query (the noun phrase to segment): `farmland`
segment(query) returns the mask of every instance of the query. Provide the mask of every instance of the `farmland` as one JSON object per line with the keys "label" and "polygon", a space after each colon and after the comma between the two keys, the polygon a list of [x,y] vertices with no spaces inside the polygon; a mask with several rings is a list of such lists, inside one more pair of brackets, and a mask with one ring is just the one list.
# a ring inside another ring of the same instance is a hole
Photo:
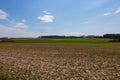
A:
{"label": "farmland", "polygon": [[[75,38],[69,39],[71,38],[68,38],[64,39],[16,39],[15,42],[4,42],[6,43],[38,43],[51,44],[100,44],[109,43],[107,42],[111,39],[99,38],[92,38],[94,39],[90,38]],[[4,43],[2,42],[0,42],[0,43]]]}
{"label": "farmland", "polygon": [[62,39],[42,40],[17,40],[13,42],[0,43],[0,74],[6,75],[8,77],[13,78],[13,80],[120,80],[120,43],[111,43],[110,44],[109,39],[91,39],[87,38],[89,39]]}

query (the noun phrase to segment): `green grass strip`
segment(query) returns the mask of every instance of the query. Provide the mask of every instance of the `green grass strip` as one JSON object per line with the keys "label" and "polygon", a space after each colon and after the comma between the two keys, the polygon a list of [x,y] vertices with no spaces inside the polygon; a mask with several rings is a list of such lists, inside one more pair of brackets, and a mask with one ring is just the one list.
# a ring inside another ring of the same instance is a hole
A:
{"label": "green grass strip", "polygon": [[8,77],[8,76],[1,74],[0,75],[0,80],[13,80],[13,79]]}

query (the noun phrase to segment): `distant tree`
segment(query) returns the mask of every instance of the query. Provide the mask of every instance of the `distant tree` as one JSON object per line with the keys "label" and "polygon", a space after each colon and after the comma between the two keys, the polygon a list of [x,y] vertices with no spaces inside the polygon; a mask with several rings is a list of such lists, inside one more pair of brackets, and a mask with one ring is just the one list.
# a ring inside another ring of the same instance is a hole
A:
{"label": "distant tree", "polygon": [[106,34],[102,37],[107,38],[114,39],[111,41],[116,42],[120,42],[120,34]]}
{"label": "distant tree", "polygon": [[53,35],[49,35],[47,36],[41,36],[41,38],[65,38],[65,36],[61,36]]}
{"label": "distant tree", "polygon": [[37,38],[51,38],[49,39],[54,38],[103,38],[103,36],[90,35],[86,36],[65,36],[53,35],[49,35],[45,36],[41,36]]}

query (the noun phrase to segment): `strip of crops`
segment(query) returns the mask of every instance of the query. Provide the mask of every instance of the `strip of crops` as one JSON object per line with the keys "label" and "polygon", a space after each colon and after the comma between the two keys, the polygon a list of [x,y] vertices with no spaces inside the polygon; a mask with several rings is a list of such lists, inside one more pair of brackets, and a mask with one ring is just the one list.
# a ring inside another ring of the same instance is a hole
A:
{"label": "strip of crops", "polygon": [[76,39],[32,39],[20,40],[16,40],[13,42],[0,42],[3,43],[46,43],[49,44],[47,43],[51,44],[49,43],[54,44],[102,44],[109,43],[109,40],[111,39],[97,38],[80,38]]}

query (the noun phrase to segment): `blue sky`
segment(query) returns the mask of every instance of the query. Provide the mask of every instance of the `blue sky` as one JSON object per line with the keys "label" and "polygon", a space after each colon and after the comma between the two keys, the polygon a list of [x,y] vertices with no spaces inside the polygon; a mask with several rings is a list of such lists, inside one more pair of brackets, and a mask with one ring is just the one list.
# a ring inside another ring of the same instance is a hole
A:
{"label": "blue sky", "polygon": [[120,0],[33,0],[35,1],[31,0],[0,0],[0,37],[36,37],[42,35],[77,35],[75,36],[84,35],[102,35],[108,33],[120,33]]}

